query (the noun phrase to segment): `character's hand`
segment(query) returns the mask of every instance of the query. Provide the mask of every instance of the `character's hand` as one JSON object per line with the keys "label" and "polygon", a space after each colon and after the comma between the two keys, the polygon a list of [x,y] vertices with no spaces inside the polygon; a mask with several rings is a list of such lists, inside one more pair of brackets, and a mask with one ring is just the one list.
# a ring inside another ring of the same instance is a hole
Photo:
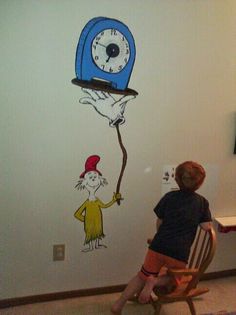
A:
{"label": "character's hand", "polygon": [[82,98],[78,101],[82,104],[87,104],[92,105],[99,114],[109,119],[109,124],[112,128],[113,127],[117,124],[122,124],[126,121],[123,115],[125,110],[125,107],[128,101],[135,98],[137,96],[131,95],[127,95],[125,96],[123,95],[117,99],[115,98],[115,94],[113,94],[114,96],[107,92],[82,88],[82,89],[88,96]]}
{"label": "character's hand", "polygon": [[115,193],[114,191],[113,197],[113,201],[122,200],[123,200],[123,199],[120,193]]}

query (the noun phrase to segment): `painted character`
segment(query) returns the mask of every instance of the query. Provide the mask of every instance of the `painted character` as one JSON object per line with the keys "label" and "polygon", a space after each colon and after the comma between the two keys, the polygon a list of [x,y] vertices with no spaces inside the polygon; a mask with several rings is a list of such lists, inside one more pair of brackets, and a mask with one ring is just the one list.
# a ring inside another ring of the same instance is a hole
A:
{"label": "painted character", "polygon": [[94,90],[90,89],[82,88],[82,90],[87,96],[80,98],[79,102],[82,104],[88,104],[93,106],[98,113],[102,116],[106,117],[109,121],[110,127],[114,127],[117,125],[123,124],[125,122],[124,113],[127,102],[136,97],[135,95],[126,95],[118,96],[115,94],[111,95],[110,93],[98,90]]}
{"label": "painted character", "polygon": [[107,208],[113,205],[116,201],[121,199],[121,195],[115,192],[111,201],[107,203],[103,203],[100,199],[96,197],[96,193],[98,189],[102,186],[107,185],[107,181],[102,175],[100,171],[96,168],[99,161],[100,157],[96,155],[91,155],[93,156],[88,157],[85,164],[85,171],[80,175],[80,179],[75,187],[79,190],[86,189],[89,194],[88,199],[78,208],[74,214],[75,218],[79,220],[84,223],[85,238],[84,245],[88,246],[81,251],[86,252],[91,251],[96,248],[107,247],[99,242],[105,237],[103,230],[103,223],[102,208]]}

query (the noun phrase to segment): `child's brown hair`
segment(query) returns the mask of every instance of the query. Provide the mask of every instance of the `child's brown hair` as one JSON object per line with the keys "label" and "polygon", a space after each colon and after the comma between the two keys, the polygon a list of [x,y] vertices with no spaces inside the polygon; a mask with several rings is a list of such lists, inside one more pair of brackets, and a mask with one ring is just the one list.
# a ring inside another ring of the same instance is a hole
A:
{"label": "child's brown hair", "polygon": [[186,161],[177,166],[175,174],[175,179],[180,189],[180,190],[195,191],[201,186],[205,178],[206,174],[206,173],[203,167],[199,164],[195,162],[191,161]]}

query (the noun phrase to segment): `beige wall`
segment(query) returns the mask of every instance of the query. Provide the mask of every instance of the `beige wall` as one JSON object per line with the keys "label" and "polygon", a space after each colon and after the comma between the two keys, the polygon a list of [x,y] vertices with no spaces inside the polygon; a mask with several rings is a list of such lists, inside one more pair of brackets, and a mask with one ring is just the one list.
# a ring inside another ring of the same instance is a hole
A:
{"label": "beige wall", "polygon": [[[161,195],[161,179],[163,164],[176,164],[188,159],[196,160],[205,165],[209,171],[207,181],[201,191],[210,200],[213,216],[236,215],[236,156],[232,154],[235,134],[235,101],[236,45],[235,30],[236,2],[232,0],[146,0],[57,1],[12,0],[0,2],[0,20],[1,126],[0,137],[1,141],[0,182],[1,186],[0,299],[63,291],[108,286],[126,283],[139,267],[146,249],[145,239],[153,234],[155,227],[155,218],[152,210]],[[80,89],[69,82],[74,76],[74,65],[75,51],[80,32],[88,20],[97,16],[115,17],[127,24],[133,33],[137,48],[136,61],[129,87],[139,91],[139,96],[128,104],[125,114],[127,123],[121,128],[123,140],[128,152],[128,162],[121,188],[124,199],[121,206],[115,205],[103,212],[107,249],[84,254],[80,251],[84,237],[83,226],[73,218],[74,211],[87,197],[86,192],[78,192],[74,188],[88,156],[95,153],[101,156],[99,167],[110,184],[99,191],[99,196],[105,201],[109,200],[115,188],[122,158],[114,128],[110,128],[106,119],[99,116],[92,107],[79,104],[79,98],[83,95]],[[218,271],[236,268],[235,245],[236,233],[218,234],[219,243],[217,255],[209,271]],[[62,262],[52,262],[52,245],[63,242],[66,246],[66,259]]]}

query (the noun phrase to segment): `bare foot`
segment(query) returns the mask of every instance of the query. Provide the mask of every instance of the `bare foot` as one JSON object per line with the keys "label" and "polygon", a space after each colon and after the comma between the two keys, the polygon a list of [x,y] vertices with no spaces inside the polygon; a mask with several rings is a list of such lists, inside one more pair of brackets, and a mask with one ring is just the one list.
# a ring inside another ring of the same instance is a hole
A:
{"label": "bare foot", "polygon": [[91,248],[86,248],[80,251],[85,252],[89,252],[94,250]]}
{"label": "bare foot", "polygon": [[111,314],[117,315],[121,315],[122,314],[120,309],[118,309],[120,308],[116,306],[116,303],[111,307],[110,312],[111,310]]}
{"label": "bare foot", "polygon": [[103,244],[100,244],[95,246],[96,249],[107,248],[107,246]]}

